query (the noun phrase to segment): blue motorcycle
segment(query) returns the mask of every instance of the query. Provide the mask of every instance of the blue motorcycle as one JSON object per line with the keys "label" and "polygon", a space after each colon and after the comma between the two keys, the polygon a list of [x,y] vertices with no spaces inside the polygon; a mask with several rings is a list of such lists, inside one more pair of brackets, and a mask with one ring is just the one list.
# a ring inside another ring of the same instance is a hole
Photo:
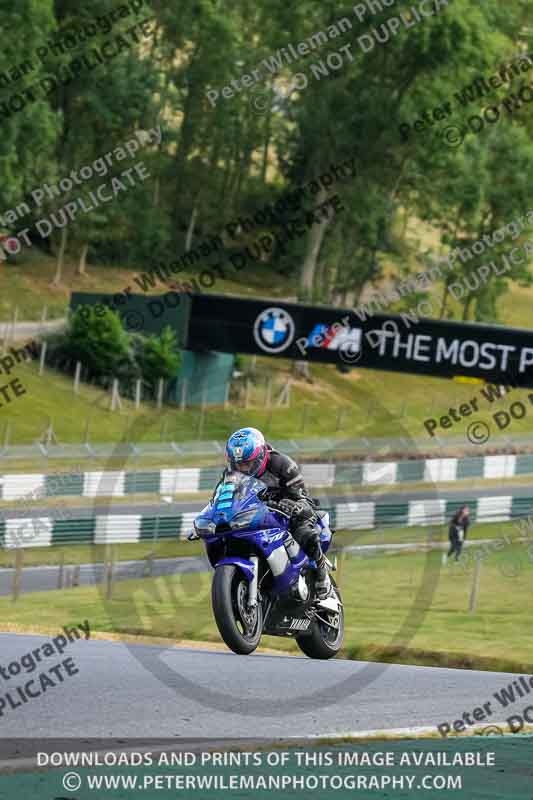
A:
{"label": "blue motorcycle", "polygon": [[[289,532],[287,515],[268,505],[269,488],[261,480],[231,471],[218,487],[213,497],[193,523],[194,531],[188,539],[202,538],[214,573],[212,588],[212,606],[217,627],[224,641],[236,653],[246,655],[256,650],[262,635],[294,637],[301,650],[310,658],[327,659],[336,655],[342,646],[344,631],[344,615],[340,593],[333,579],[331,591],[327,598],[318,599],[315,592],[316,563],[308,558]],[[329,527],[329,514],[319,510],[320,541],[324,553],[328,550],[333,534]],[[335,570],[334,564],[327,560],[328,569]]]}

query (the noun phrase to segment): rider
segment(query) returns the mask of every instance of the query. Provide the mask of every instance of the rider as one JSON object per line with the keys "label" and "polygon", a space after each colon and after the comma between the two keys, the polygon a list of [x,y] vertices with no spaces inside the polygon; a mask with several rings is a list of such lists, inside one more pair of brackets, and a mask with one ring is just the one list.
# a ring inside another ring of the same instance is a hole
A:
{"label": "rider", "polygon": [[289,530],[309,558],[316,562],[317,568],[315,587],[318,597],[328,596],[331,584],[316,525],[317,519],[313,503],[305,487],[299,466],[287,455],[279,452],[266,442],[262,433],[255,428],[247,427],[238,430],[229,437],[226,447],[226,458],[228,466],[223,474],[222,479],[228,470],[235,470],[247,475],[261,479],[272,491],[268,501],[270,505],[289,517]]}

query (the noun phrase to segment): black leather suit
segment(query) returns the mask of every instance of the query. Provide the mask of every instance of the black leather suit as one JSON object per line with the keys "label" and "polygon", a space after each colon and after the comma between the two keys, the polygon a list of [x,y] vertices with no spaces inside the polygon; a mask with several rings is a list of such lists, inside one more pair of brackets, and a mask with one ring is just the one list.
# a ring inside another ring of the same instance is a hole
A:
{"label": "black leather suit", "polygon": [[268,444],[268,458],[265,471],[257,477],[269,487],[268,500],[268,505],[287,515],[291,533],[308,557],[318,561],[321,556],[321,550],[319,538],[319,532],[316,527],[317,517],[314,510],[315,506],[305,487],[300,468],[296,462],[287,455],[275,450]]}

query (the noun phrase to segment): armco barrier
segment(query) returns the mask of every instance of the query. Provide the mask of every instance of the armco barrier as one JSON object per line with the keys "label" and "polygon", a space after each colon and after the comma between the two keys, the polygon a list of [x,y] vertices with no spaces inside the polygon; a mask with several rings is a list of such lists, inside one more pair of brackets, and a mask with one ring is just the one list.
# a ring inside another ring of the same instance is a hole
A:
{"label": "armco barrier", "polygon": [[[192,528],[192,522],[199,511],[170,515],[147,516],[135,514],[116,514],[58,521],[50,517],[36,517],[32,519],[8,519],[0,524],[0,545],[7,549],[18,547],[30,547],[84,543],[96,544],[117,543],[127,543],[174,538],[183,539]],[[471,507],[471,518],[473,522],[496,522],[529,517],[533,512],[533,497],[489,496],[475,499],[462,498],[460,502],[442,499],[419,500],[395,503],[350,502],[326,508],[330,514],[331,526],[335,529],[360,530],[387,527],[424,527],[445,524],[462,505],[467,504]]]}
{"label": "armco barrier", "polygon": [[[492,479],[511,477],[533,473],[533,454],[499,455],[472,458],[439,458],[416,461],[384,462],[357,462],[335,464],[321,463],[302,465],[303,474],[308,486],[318,488],[338,485],[365,486],[388,485],[413,482],[430,482],[435,483],[468,479]],[[214,487],[220,474],[220,469],[208,467],[204,468],[186,468],[131,472],[110,472],[94,471],[73,475],[63,474],[59,481],[57,474],[50,476],[39,474],[11,474],[0,477],[0,499],[7,500],[36,499],[53,496],[120,497],[138,493],[172,495],[182,492],[208,491]]]}
{"label": "armco barrier", "polygon": [[[178,459],[185,457],[210,457],[218,460],[224,456],[225,440],[199,440],[187,442],[153,442],[52,444],[46,445],[40,442],[29,445],[8,444],[0,449],[0,460],[7,464],[11,460],[39,461],[46,460],[97,458],[107,460],[111,458],[133,458],[154,457]],[[439,436],[429,437],[424,434],[416,438],[394,437],[351,438],[345,436],[317,437],[305,439],[271,440],[273,446],[297,459],[312,455],[350,453],[361,458],[370,457],[377,452],[388,452],[396,454],[409,455],[414,459],[420,459],[422,454],[476,455],[483,452],[481,445],[470,443],[464,435]],[[497,448],[503,452],[533,451],[533,433],[514,433],[506,430],[490,440],[491,451]]]}

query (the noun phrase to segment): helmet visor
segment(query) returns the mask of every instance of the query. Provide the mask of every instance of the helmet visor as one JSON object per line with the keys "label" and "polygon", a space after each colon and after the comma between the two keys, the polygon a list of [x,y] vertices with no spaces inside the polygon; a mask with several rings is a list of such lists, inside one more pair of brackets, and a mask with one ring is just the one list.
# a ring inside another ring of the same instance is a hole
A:
{"label": "helmet visor", "polygon": [[247,461],[237,461],[233,458],[229,458],[229,464],[231,469],[239,472],[245,475],[255,476],[259,470],[263,462],[265,456],[264,452],[260,452],[256,457]]}

